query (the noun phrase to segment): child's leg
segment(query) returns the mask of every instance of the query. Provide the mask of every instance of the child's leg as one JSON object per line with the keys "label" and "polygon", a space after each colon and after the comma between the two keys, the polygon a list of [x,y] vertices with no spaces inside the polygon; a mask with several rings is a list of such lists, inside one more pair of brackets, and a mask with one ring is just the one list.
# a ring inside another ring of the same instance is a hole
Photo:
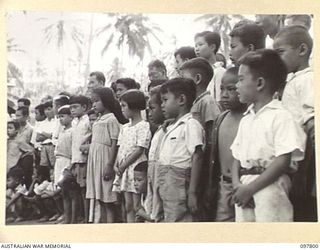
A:
{"label": "child's leg", "polygon": [[132,193],[133,201],[133,207],[134,213],[135,215],[138,211],[141,204],[141,194]]}
{"label": "child's leg", "polygon": [[125,207],[126,213],[127,223],[131,223],[135,222],[135,214],[133,202],[133,193],[129,192],[124,192],[125,203]]}
{"label": "child's leg", "polygon": [[69,224],[71,221],[71,199],[69,191],[64,188],[62,191],[63,193],[63,201],[64,217],[64,222],[65,224]]}
{"label": "child's leg", "polygon": [[54,199],[56,206],[58,214],[61,214],[59,215],[63,214],[63,204],[62,193],[62,189],[59,193],[54,196]]}
{"label": "child's leg", "polygon": [[71,189],[69,192],[70,197],[71,201],[71,219],[70,223],[75,224],[78,222],[78,212],[80,208],[79,198],[80,196],[80,191],[77,189]]}
{"label": "child's leg", "polygon": [[81,193],[81,199],[83,204],[84,214],[84,219],[85,223],[88,223],[89,214],[89,210],[90,200],[88,199],[86,199],[86,187],[82,187],[80,191]]}
{"label": "child's leg", "polygon": [[101,201],[99,201],[101,208],[101,222],[106,223],[114,223],[115,221],[115,212],[114,205],[111,203],[105,203]]}

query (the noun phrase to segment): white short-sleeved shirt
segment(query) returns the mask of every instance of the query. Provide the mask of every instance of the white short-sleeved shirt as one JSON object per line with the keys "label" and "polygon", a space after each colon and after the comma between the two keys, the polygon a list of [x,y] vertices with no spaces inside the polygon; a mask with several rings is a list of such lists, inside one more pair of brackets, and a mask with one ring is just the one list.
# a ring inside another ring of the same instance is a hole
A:
{"label": "white short-sleeved shirt", "polygon": [[291,112],[295,120],[301,125],[308,121],[310,118],[314,117],[314,88],[313,73],[312,69],[309,67],[305,69],[294,73],[289,74],[282,98],[282,103],[285,108]]}
{"label": "white short-sleeved shirt", "polygon": [[72,122],[72,156],[71,163],[86,163],[87,161],[87,155],[83,154],[80,150],[80,146],[90,137],[91,133],[91,128],[89,119],[88,115],[85,114],[79,118],[74,118]]}
{"label": "white short-sleeved shirt", "polygon": [[197,146],[201,146],[204,147],[205,141],[205,134],[204,130],[201,125],[197,120],[193,118],[191,113],[187,113],[176,122],[168,127],[167,131],[163,137],[160,147],[159,162],[162,165],[171,165],[177,167],[186,169],[192,167],[192,157],[194,153]]}
{"label": "white short-sleeved shirt", "polygon": [[259,110],[257,113],[254,112],[253,105],[250,105],[243,118],[241,119],[236,137],[230,148],[235,159],[239,160],[242,168],[263,167],[268,167],[275,157],[288,153],[292,153],[292,161],[298,161],[303,159],[306,139],[306,136],[302,129],[294,120],[291,114],[282,106],[280,101],[276,100],[272,100],[272,101]]}
{"label": "white short-sleeved shirt", "polygon": [[220,90],[221,82],[222,78],[226,70],[226,69],[220,66],[216,67],[218,66],[213,65],[212,67],[213,67],[214,74],[212,79],[209,84],[208,83],[207,89],[213,97],[216,102],[220,101],[220,97],[221,89]]}
{"label": "white short-sleeved shirt", "polygon": [[162,127],[160,126],[154,134],[154,136],[152,138],[149,150],[148,159],[150,161],[156,161],[158,157],[156,156],[159,155],[157,151],[159,150],[159,145],[164,135],[164,131]]}

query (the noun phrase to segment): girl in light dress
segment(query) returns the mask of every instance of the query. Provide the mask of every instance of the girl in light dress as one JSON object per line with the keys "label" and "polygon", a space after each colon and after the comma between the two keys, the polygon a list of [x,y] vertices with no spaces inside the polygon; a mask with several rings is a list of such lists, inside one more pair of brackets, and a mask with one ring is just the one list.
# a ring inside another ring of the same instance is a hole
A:
{"label": "girl in light dress", "polygon": [[92,124],[92,138],[89,151],[87,173],[87,185],[86,198],[93,200],[100,205],[100,210],[101,214],[97,213],[94,220],[96,222],[102,222],[111,223],[115,222],[115,204],[117,201],[117,193],[112,191],[112,184],[114,180],[114,171],[113,167],[116,159],[118,149],[117,144],[120,129],[120,125],[114,113],[115,101],[114,92],[109,88],[104,87],[93,90],[92,97],[93,107],[99,115],[98,119]]}
{"label": "girl in light dress", "polygon": [[115,166],[116,177],[113,190],[124,192],[125,208],[126,219],[129,224],[135,221],[135,215],[139,206],[141,196],[136,190],[134,186],[134,168],[139,163],[147,160],[146,151],[148,148],[150,143],[151,135],[149,123],[143,120],[140,112],[146,108],[146,99],[143,93],[137,90],[129,90],[120,95],[120,102],[123,114],[130,122],[124,125],[121,129],[119,136],[118,143],[119,149],[117,159],[117,163]]}

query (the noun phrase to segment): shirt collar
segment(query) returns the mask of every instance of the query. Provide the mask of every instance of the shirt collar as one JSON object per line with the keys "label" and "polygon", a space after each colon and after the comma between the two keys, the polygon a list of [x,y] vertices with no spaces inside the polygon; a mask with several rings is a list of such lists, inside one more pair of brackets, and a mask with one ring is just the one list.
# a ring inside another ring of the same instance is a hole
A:
{"label": "shirt collar", "polygon": [[193,104],[194,104],[200,100],[200,99],[206,95],[210,95],[210,92],[208,91],[206,91],[204,92],[197,97],[194,101]]}
{"label": "shirt collar", "polygon": [[257,113],[255,113],[254,108],[254,104],[251,104],[248,108],[244,113],[244,115],[251,114],[258,115],[264,112],[265,110],[270,109],[278,109],[282,107],[281,102],[279,100],[275,99],[274,99],[260,109]]}
{"label": "shirt collar", "polygon": [[180,125],[187,122],[191,117],[192,119],[192,114],[190,113],[188,113],[186,114],[180,118],[179,119],[178,121],[177,121],[173,124],[168,127],[168,131],[166,132],[169,132],[173,130]]}
{"label": "shirt collar", "polygon": [[289,73],[287,77],[287,81],[291,81],[292,79],[296,77],[307,73],[312,72],[312,71],[311,67],[308,67],[304,69],[296,72],[294,73]]}

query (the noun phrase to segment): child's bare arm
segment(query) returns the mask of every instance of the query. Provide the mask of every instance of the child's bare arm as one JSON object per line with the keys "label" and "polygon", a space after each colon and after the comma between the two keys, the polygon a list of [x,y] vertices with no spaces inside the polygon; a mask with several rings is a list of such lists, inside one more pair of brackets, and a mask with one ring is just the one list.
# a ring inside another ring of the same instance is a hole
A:
{"label": "child's bare arm", "polygon": [[192,213],[196,213],[198,209],[197,198],[197,189],[198,187],[200,174],[202,169],[203,153],[202,146],[200,145],[198,146],[197,146],[194,153],[192,157],[192,164],[191,173],[190,184],[188,192],[188,206]]}
{"label": "child's bare arm", "polygon": [[111,142],[111,148],[109,158],[106,166],[104,171],[104,175],[103,175],[106,180],[107,180],[112,177],[113,177],[114,173],[114,171],[113,166],[114,166],[118,151],[117,140],[112,139]]}
{"label": "child's bare arm", "polygon": [[238,188],[241,184],[240,182],[239,171],[241,164],[240,166],[240,161],[239,161],[235,159],[233,163],[232,170],[232,180],[233,188],[234,190]]}
{"label": "child's bare arm", "polygon": [[120,164],[119,169],[122,174],[125,170],[127,168],[134,162],[139,158],[144,151],[145,149],[142,147],[137,147],[124,161]]}
{"label": "child's bare arm", "polygon": [[149,222],[154,222],[151,218],[142,207],[137,211],[136,216],[136,220],[142,219]]}
{"label": "child's bare arm", "polygon": [[246,206],[249,201],[254,194],[260,190],[268,186],[277,180],[282,174],[287,173],[289,168],[291,157],[291,153],[287,153],[279,156],[275,158],[272,162],[260,176],[252,182],[247,185],[243,185],[238,188],[234,196],[236,203],[240,206]]}

